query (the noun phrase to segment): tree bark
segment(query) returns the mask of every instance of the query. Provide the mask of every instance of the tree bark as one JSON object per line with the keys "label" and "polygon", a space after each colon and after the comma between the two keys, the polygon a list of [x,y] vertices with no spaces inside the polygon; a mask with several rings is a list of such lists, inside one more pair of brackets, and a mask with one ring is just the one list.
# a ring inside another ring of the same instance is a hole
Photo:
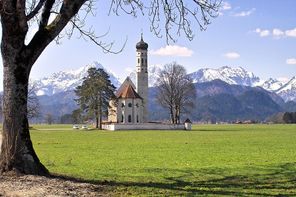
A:
{"label": "tree bark", "polygon": [[29,127],[27,116],[27,103],[28,81],[30,69],[22,62],[26,62],[26,59],[18,57],[19,58],[8,56],[4,53],[2,53],[3,57],[4,73],[4,87],[3,110],[4,117],[0,164],[0,172],[4,172],[13,171],[17,173],[32,174],[44,175],[48,174],[48,170],[41,164],[35,152],[30,138]]}
{"label": "tree bark", "polygon": [[[2,141],[0,157],[0,173],[11,171],[27,174],[44,175],[48,174],[48,170],[41,164],[34,150],[30,137],[27,115],[28,82],[30,71],[33,65],[43,51],[54,38],[59,34],[69,21],[79,10],[86,0],[65,0],[61,2],[61,7],[59,13],[52,22],[48,24],[49,15],[43,15],[42,22],[46,22],[39,25],[39,29],[35,34],[29,44],[25,46],[25,40],[29,27],[26,12],[26,1],[20,1],[2,0],[0,3],[0,10],[2,33],[1,50],[4,72],[4,81],[3,116],[4,114]],[[51,10],[52,3],[44,6],[44,10]],[[33,15],[28,17],[30,18],[37,14],[38,10]]]}

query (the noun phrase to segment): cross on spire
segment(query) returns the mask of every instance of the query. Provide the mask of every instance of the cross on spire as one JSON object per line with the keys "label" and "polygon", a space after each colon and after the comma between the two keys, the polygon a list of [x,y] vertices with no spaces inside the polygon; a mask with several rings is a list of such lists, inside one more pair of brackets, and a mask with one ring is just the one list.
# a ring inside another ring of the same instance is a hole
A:
{"label": "cross on spire", "polygon": [[141,39],[143,42],[143,29],[141,27]]}

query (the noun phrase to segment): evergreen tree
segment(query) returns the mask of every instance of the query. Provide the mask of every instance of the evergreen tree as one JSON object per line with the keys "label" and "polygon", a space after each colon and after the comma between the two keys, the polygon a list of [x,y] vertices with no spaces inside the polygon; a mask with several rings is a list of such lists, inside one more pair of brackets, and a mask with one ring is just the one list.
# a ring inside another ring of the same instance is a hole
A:
{"label": "evergreen tree", "polygon": [[90,68],[88,71],[88,75],[84,78],[82,85],[76,88],[75,92],[78,98],[76,101],[80,106],[82,112],[85,112],[88,118],[95,118],[96,122],[96,127],[101,129],[102,117],[103,115],[107,115],[109,106],[109,100],[116,98],[114,93],[116,88],[111,82],[107,73],[103,69],[99,68],[98,69],[94,68]]}

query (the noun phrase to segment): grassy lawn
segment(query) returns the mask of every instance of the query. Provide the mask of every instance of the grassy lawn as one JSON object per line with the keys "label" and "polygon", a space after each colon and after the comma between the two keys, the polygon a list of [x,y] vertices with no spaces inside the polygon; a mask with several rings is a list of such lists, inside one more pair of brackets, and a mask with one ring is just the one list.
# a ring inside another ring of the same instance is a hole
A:
{"label": "grassy lawn", "polygon": [[51,172],[77,177],[104,184],[111,195],[176,196],[176,195],[223,196],[296,196],[296,125],[195,125],[192,131],[97,131],[65,130],[72,125],[59,125],[49,126],[35,125],[31,133],[34,146],[41,160]]}

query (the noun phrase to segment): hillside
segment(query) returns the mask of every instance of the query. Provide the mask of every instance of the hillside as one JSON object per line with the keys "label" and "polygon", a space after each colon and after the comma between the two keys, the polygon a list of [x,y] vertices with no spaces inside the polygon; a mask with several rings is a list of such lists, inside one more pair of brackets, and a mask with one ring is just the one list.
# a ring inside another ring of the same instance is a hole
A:
{"label": "hillside", "polygon": [[[285,82],[270,78],[264,82],[254,74],[245,70],[241,67],[235,68],[225,66],[220,68],[214,69],[205,68],[189,74],[195,82],[196,94],[197,92],[196,108],[191,115],[185,115],[196,121],[204,121],[213,120],[222,121],[233,121],[239,119],[246,120],[250,119],[263,120],[272,114],[281,111],[288,111],[294,109],[296,97],[296,82],[295,77],[285,83]],[[43,116],[47,113],[53,114],[57,122],[60,116],[71,113],[74,109],[78,108],[74,100],[75,98],[74,90],[76,86],[80,85],[87,72],[88,68],[92,67],[103,68],[109,73],[112,83],[119,88],[120,84],[120,79],[106,69],[99,63],[96,62],[91,65],[87,65],[76,70],[68,71],[63,71],[53,74],[49,77],[33,81],[37,89],[37,93],[41,104],[41,111]],[[156,100],[156,94],[154,84],[157,78],[157,74],[162,67],[156,65],[149,67],[149,98],[150,120],[166,120],[169,118],[166,110],[161,108]],[[131,79],[135,81],[136,72],[130,74]]]}

